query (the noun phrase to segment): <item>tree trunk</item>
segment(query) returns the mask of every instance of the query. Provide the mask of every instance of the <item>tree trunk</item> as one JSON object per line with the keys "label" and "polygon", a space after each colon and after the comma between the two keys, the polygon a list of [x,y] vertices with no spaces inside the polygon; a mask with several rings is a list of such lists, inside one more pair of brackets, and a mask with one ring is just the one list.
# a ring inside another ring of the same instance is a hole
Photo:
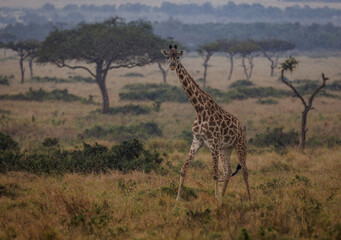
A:
{"label": "tree trunk", "polygon": [[33,75],[33,69],[32,65],[33,61],[33,58],[29,58],[29,62],[30,76],[32,79]]}
{"label": "tree trunk", "polygon": [[274,70],[276,66],[275,65],[274,61],[271,59],[269,59],[271,63],[271,69],[270,76],[273,77],[274,75]]}
{"label": "tree trunk", "polygon": [[168,70],[165,70],[162,66],[160,62],[158,62],[158,65],[163,77],[163,83],[166,84],[167,84],[167,81],[166,81]]}
{"label": "tree trunk", "polygon": [[22,56],[21,55],[19,61],[21,73],[21,81],[22,85],[24,82],[24,72],[25,70],[23,66],[24,57]]}
{"label": "tree trunk", "polygon": [[228,80],[230,80],[232,76],[234,64],[233,60],[233,56],[231,54],[229,58],[230,58],[230,69],[228,77]]}
{"label": "tree trunk", "polygon": [[208,65],[206,61],[203,65],[204,67],[203,83],[203,89],[206,89],[206,83],[207,69]]}
{"label": "tree trunk", "polygon": [[249,80],[249,75],[247,71],[247,69],[245,63],[245,58],[243,55],[242,60],[242,64],[244,71],[246,79],[247,80]]}
{"label": "tree trunk", "polygon": [[252,74],[254,66],[253,61],[253,56],[249,56],[248,59],[250,67],[249,73],[248,76],[248,80],[251,79]]}
{"label": "tree trunk", "polygon": [[96,80],[96,81],[100,89],[102,97],[103,102],[102,109],[102,113],[104,114],[108,114],[109,112],[109,98],[106,86],[105,81],[106,80],[102,79],[99,81]]}
{"label": "tree trunk", "polygon": [[306,130],[307,119],[307,116],[310,109],[309,108],[305,108],[303,112],[302,111],[301,126],[300,140],[299,145],[302,151],[303,149],[304,151],[306,139],[307,128]]}

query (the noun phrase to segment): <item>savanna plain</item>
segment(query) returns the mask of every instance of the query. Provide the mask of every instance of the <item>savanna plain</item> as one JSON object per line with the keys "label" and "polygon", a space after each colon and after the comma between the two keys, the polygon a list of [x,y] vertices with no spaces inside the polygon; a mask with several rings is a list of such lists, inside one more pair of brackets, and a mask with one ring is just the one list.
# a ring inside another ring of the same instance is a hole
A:
{"label": "savanna plain", "polygon": [[[314,108],[308,115],[308,143],[304,153],[296,146],[257,146],[253,144],[261,134],[269,133],[276,128],[281,128],[281,133],[298,132],[300,128],[300,118],[303,107],[298,99],[290,96],[263,99],[255,98],[226,100],[218,102],[227,111],[237,116],[246,127],[248,139],[253,139],[249,145],[247,161],[252,200],[248,200],[242,174],[238,173],[229,183],[226,194],[219,202],[214,196],[211,155],[208,149],[201,149],[190,166],[185,183],[184,200],[175,201],[180,169],[186,159],[190,144],[190,129],[196,113],[189,102],[182,103],[167,101],[160,103],[157,109],[144,114],[119,113],[101,115],[101,95],[97,85],[83,82],[40,82],[30,79],[27,65],[25,84],[20,84],[18,59],[14,53],[8,51],[5,57],[1,52],[0,73],[9,77],[9,85],[0,85],[0,95],[14,95],[40,89],[47,91],[67,89],[68,93],[87,99],[92,95],[91,101],[76,101],[68,102],[56,100],[30,101],[7,99],[0,99],[0,132],[9,136],[18,144],[19,154],[31,154],[30,162],[35,163],[31,153],[62,151],[82,151],[85,146],[93,146],[110,148],[114,145],[122,144],[120,137],[129,126],[137,126],[142,123],[153,123],[160,131],[155,135],[138,135],[145,151],[158,152],[160,160],[153,169],[124,171],[116,170],[96,171],[52,172],[29,170],[7,171],[2,165],[0,176],[0,239],[322,239],[341,239],[341,151],[340,147],[341,129],[341,94],[337,91],[325,90],[334,95],[318,95],[314,101]],[[155,109],[156,102],[122,100],[119,94],[127,84],[148,83],[162,84],[162,76],[156,64],[139,68],[114,70],[108,73],[107,83],[111,108],[132,104],[142,106],[148,109]],[[341,56],[318,57],[296,56],[300,62],[295,72],[285,74],[291,80],[321,80],[322,71],[329,78],[327,85],[341,79]],[[228,64],[225,56],[213,56],[208,69],[207,86],[227,92],[233,83],[244,78],[240,59],[236,59],[234,72],[231,80],[227,80]],[[280,72],[277,68],[274,77],[270,77],[270,67],[266,59],[257,57],[255,61],[255,67],[251,82],[258,87],[271,87],[289,91],[278,79]],[[34,65],[34,76],[64,79],[75,76],[89,77],[83,71],[57,68],[53,65]],[[182,63],[195,80],[199,80],[203,75],[202,59],[191,52],[182,59]],[[167,79],[169,85],[181,87],[176,74],[169,71]],[[237,157],[234,151],[230,160],[233,168],[237,166]],[[104,134],[93,134],[95,129],[100,129]],[[55,144],[50,147],[46,139]],[[107,129],[115,129],[106,134]],[[45,166],[35,166],[40,170]]]}

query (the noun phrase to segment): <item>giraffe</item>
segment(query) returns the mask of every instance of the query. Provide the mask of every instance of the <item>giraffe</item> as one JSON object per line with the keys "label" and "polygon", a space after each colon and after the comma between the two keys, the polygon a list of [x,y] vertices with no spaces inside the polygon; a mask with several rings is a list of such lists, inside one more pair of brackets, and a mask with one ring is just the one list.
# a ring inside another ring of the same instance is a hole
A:
{"label": "giraffe", "polygon": [[[248,179],[248,170],[246,165],[247,149],[246,131],[242,126],[239,120],[233,115],[226,111],[215,102],[211,96],[201,89],[197,83],[193,79],[186,70],[180,61],[180,57],[184,55],[185,51],[183,50],[178,51],[176,45],[169,45],[169,51],[164,49],[160,51],[169,61],[171,71],[175,70],[189,100],[195,109],[197,115],[192,127],[193,139],[187,159],[181,169],[179,186],[176,200],[180,200],[187,170],[191,161],[193,160],[197,152],[202,146],[206,145],[211,151],[213,162],[213,175],[215,190],[215,197],[219,200],[218,187],[218,159],[221,159],[223,167],[223,183],[221,197],[224,196],[230,177],[234,175],[241,169],[242,169],[248,195],[251,200]],[[232,174],[230,162],[230,157],[233,149],[236,149],[237,154],[239,161],[236,171]]]}

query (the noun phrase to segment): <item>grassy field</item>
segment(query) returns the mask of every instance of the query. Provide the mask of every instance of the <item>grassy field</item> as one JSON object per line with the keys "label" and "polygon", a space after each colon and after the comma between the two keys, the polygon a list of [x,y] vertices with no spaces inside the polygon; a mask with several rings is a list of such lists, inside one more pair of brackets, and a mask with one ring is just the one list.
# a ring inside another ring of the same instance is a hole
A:
{"label": "grassy field", "polygon": [[[227,193],[220,203],[215,199],[210,154],[207,149],[201,150],[191,165],[186,182],[185,201],[175,202],[180,169],[186,157],[189,144],[182,136],[183,131],[189,131],[195,116],[194,108],[188,103],[163,102],[159,111],[152,111],[148,114],[134,115],[103,115],[93,111],[101,108],[101,97],[97,84],[75,83],[37,83],[28,79],[20,85],[18,61],[14,54],[1,59],[0,73],[7,76],[14,75],[14,79],[10,79],[9,86],[0,85],[0,95],[24,93],[31,88],[36,90],[41,88],[47,91],[67,89],[69,93],[86,98],[93,94],[96,104],[85,104],[80,102],[44,101],[40,102],[28,101],[0,100],[0,132],[8,134],[18,143],[22,152],[38,148],[47,137],[60,139],[60,148],[71,150],[80,148],[84,141],[92,144],[96,142],[109,147],[119,143],[109,137],[101,138],[84,136],[85,130],[96,126],[109,127],[113,125],[124,126],[140,123],[155,122],[162,131],[162,137],[143,139],[146,148],[165,153],[161,171],[146,173],[136,171],[125,174],[115,171],[99,174],[85,174],[43,175],[20,172],[0,173],[0,239],[222,239],[341,239],[341,181],[341,145],[308,147],[304,153],[295,148],[277,151],[273,148],[257,148],[251,144],[247,162],[250,172],[251,201],[247,200],[246,190],[240,173],[228,185]],[[265,132],[267,128],[283,127],[284,131],[299,130],[302,107],[297,98],[276,98],[277,104],[257,104],[258,99],[235,100],[221,104],[226,110],[236,115],[247,128],[248,138],[254,138],[257,134]],[[308,117],[308,139],[314,136],[328,136],[341,137],[341,99],[318,96]],[[125,84],[140,83],[162,83],[162,77],[155,64],[141,68],[110,71],[107,81],[111,107],[127,105],[131,102],[119,100],[119,93]],[[322,71],[333,81],[341,79],[341,57],[311,58],[301,56],[298,70],[288,76],[291,80],[298,79],[320,80]],[[244,78],[240,60],[236,60],[234,76],[231,81],[227,81],[227,62],[225,57],[215,56],[210,63],[207,82],[210,87],[227,91],[231,83]],[[257,57],[252,82],[257,86],[270,86],[281,89],[287,89],[278,81],[279,71],[271,79],[269,63],[264,59]],[[34,66],[35,75],[62,78],[79,75],[87,76],[85,72],[59,69],[52,65]],[[202,77],[201,58],[191,54],[181,61],[195,80]],[[169,72],[167,82],[172,85],[181,86],[174,72]],[[133,103],[151,107],[154,102],[140,101]],[[125,73],[140,73],[144,77],[126,77]],[[231,161],[234,169],[238,161],[234,152]],[[339,92],[332,93],[340,97]]]}

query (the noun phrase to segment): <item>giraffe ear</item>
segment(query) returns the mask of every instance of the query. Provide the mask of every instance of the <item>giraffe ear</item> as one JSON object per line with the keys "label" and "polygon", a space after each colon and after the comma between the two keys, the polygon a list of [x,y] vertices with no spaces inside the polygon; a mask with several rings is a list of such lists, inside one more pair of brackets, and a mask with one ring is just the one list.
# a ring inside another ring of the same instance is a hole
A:
{"label": "giraffe ear", "polygon": [[168,52],[164,49],[161,50],[162,55],[166,56],[167,57],[168,56]]}
{"label": "giraffe ear", "polygon": [[185,54],[185,50],[180,50],[178,53],[180,57],[184,55]]}

